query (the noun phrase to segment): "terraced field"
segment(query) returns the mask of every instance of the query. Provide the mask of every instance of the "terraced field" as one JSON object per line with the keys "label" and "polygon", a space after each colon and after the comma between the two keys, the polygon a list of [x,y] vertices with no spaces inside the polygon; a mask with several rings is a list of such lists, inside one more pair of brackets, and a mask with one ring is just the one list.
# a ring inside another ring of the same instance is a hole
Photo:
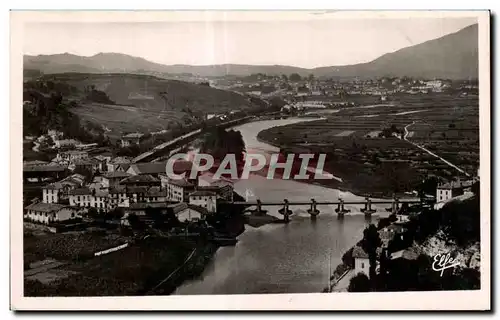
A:
{"label": "terraced field", "polygon": [[[259,134],[259,138],[283,146],[297,146],[306,147],[314,151],[327,153],[327,166],[332,174],[339,176],[345,181],[344,185],[331,181],[336,187],[349,189],[361,193],[375,193],[386,195],[393,192],[412,191],[427,175],[435,175],[447,180],[461,174],[440,160],[419,149],[403,139],[405,126],[409,132],[407,139],[429,149],[472,175],[476,173],[479,162],[479,110],[477,97],[460,98],[442,95],[431,98],[424,96],[420,102],[415,96],[407,97],[400,97],[399,101],[393,101],[391,106],[386,105],[382,106],[346,108],[338,112],[326,116],[325,120],[296,124],[268,129]],[[379,136],[380,132],[394,125],[400,133],[399,138],[391,136],[387,137]]]}

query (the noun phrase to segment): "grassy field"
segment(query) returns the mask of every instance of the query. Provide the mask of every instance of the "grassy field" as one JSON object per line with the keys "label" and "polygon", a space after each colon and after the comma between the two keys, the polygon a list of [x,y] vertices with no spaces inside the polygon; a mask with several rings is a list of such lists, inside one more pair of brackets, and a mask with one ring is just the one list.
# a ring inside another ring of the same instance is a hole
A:
{"label": "grassy field", "polygon": [[[126,132],[133,132],[137,131],[150,132],[169,128],[175,124],[185,124],[206,118],[207,114],[228,112],[234,110],[246,110],[253,107],[252,103],[242,95],[201,85],[173,80],[169,80],[143,75],[121,74],[59,74],[47,75],[42,79],[57,82],[62,82],[76,89],[70,90],[64,99],[80,101],[80,107],[75,107],[71,110],[84,119],[101,124],[108,132],[108,136],[117,137]],[[105,92],[114,105],[95,103],[85,101],[85,88],[92,86],[97,90]]]}
{"label": "grassy field", "polygon": [[25,296],[118,296],[146,294],[185,262],[195,248],[195,253],[186,265],[172,276],[156,293],[169,294],[181,283],[186,279],[192,278],[200,274],[216,249],[208,244],[200,244],[182,239],[172,239],[150,238],[138,244],[133,244],[123,250],[83,261],[74,261],[57,269],[57,273],[66,273],[64,277],[60,277],[49,283],[43,283],[25,278]]}
{"label": "grassy field", "polygon": [[115,232],[106,234],[98,233],[92,233],[86,231],[82,232],[72,232],[53,234],[24,236],[24,262],[28,264],[48,257],[60,260],[66,260],[85,259],[92,256],[96,252],[111,248],[125,243],[126,239]]}
{"label": "grassy field", "polygon": [[427,175],[434,175],[447,179],[456,177],[460,173],[443,162],[403,140],[393,137],[379,137],[376,133],[393,126],[402,132],[407,125],[408,139],[431,150],[471,174],[475,174],[479,163],[479,110],[477,97],[460,98],[446,95],[416,96],[401,96],[390,102],[392,105],[346,108],[336,113],[325,115],[326,119],[314,122],[300,123],[268,129],[259,133],[259,138],[281,146],[297,146],[306,147],[314,151],[327,153],[326,170],[342,178],[345,182],[332,181],[328,183],[335,187],[348,189],[363,194],[389,195],[393,192],[412,191]]}

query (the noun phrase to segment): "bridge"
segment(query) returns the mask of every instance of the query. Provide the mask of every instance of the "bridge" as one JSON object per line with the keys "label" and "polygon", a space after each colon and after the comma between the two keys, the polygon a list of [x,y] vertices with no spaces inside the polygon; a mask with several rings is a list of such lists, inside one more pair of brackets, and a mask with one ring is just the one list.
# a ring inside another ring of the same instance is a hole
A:
{"label": "bridge", "polygon": [[339,218],[343,218],[345,214],[350,213],[350,209],[346,209],[344,205],[364,205],[364,207],[359,210],[365,214],[365,217],[369,217],[377,211],[371,206],[374,205],[391,204],[391,206],[385,210],[395,214],[399,212],[404,204],[411,205],[427,205],[431,202],[424,199],[414,200],[402,200],[396,197],[390,200],[373,200],[366,196],[365,201],[345,201],[339,198],[339,201],[317,201],[313,199],[309,201],[289,201],[285,199],[282,201],[265,201],[263,202],[259,200],[253,201],[237,201],[230,203],[234,205],[253,206],[258,207],[252,211],[258,214],[263,214],[267,211],[262,209],[262,206],[282,206],[282,208],[277,211],[284,216],[284,221],[289,223],[289,216],[293,213],[289,206],[298,206],[309,205],[310,207],[307,211],[313,220],[321,213],[317,208],[318,205],[337,205],[336,212]]}

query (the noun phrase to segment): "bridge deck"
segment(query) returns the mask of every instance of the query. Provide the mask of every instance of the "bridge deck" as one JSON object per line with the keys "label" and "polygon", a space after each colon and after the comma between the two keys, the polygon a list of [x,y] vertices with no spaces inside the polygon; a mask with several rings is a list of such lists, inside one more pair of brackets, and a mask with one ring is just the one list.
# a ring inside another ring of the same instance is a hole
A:
{"label": "bridge deck", "polygon": [[[318,201],[314,203],[317,205],[334,205],[343,203],[345,205],[363,205],[367,203],[367,201],[346,201],[342,202],[338,201]],[[395,202],[394,200],[370,200],[371,205],[384,204],[391,204]],[[273,202],[264,201],[260,203],[263,206],[278,206],[285,205],[283,201],[277,202],[279,201]],[[251,201],[247,202],[243,201],[238,201],[234,202],[231,202],[231,204],[238,205],[258,205],[259,203],[255,201]],[[313,203],[310,201],[291,201],[287,204],[291,206],[294,205],[310,205]],[[399,200],[398,203],[401,204],[405,203],[410,204],[418,204],[423,203],[419,200]]]}

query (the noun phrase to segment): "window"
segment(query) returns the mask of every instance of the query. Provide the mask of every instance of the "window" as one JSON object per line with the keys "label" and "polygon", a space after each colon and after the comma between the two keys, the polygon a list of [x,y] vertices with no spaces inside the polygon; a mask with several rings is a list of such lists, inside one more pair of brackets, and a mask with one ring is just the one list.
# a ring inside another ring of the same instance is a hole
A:
{"label": "window", "polygon": [[364,269],[364,262],[361,263],[361,268]]}

